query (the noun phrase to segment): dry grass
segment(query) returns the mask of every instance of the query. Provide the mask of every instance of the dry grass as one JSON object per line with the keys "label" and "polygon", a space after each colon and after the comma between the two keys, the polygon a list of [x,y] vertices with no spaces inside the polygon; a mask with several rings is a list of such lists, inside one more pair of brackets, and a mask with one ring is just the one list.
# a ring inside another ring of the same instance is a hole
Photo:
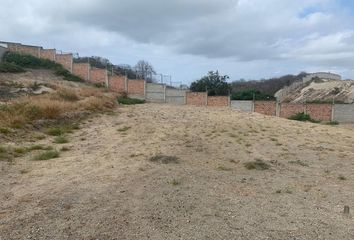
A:
{"label": "dry grass", "polygon": [[18,99],[14,101],[9,102],[5,105],[0,105],[0,127],[21,128],[28,124],[40,119],[57,119],[67,113],[87,111],[101,111],[113,108],[116,103],[114,95],[103,95],[103,90],[98,90],[87,87],[80,89],[79,87],[76,91],[68,88],[56,85],[58,86],[54,87],[58,90],[54,93],[41,95],[40,96],[24,97]]}

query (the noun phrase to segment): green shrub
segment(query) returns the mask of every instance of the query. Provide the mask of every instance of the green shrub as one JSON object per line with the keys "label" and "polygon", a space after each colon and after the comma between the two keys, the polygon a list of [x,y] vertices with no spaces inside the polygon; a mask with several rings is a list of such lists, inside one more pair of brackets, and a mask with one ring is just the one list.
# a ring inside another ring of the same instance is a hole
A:
{"label": "green shrub", "polygon": [[54,139],[54,143],[61,144],[68,143],[69,141],[66,137],[62,136],[59,136]]}
{"label": "green shrub", "polygon": [[260,159],[256,159],[256,161],[250,162],[245,163],[244,166],[249,170],[266,170],[270,168],[270,165],[266,163],[262,160]]}
{"label": "green shrub", "polygon": [[62,65],[50,60],[38,58],[30,55],[18,54],[19,53],[7,52],[4,57],[4,62],[12,64],[17,65],[24,68],[45,69],[49,69],[54,71],[56,75],[63,76],[65,80],[69,81],[80,82],[84,82],[84,80],[77,76],[72,74],[62,66]]}
{"label": "green shrub", "polygon": [[25,72],[25,70],[21,67],[13,63],[5,62],[1,63],[0,64],[0,72],[17,73]]}
{"label": "green shrub", "polygon": [[145,100],[138,99],[134,98],[124,97],[118,97],[118,103],[125,105],[128,105],[141,104],[145,103]]}
{"label": "green shrub", "polygon": [[315,123],[317,123],[320,121],[315,120],[310,117],[310,115],[303,113],[305,112],[300,112],[298,113],[297,113],[289,117],[288,119],[292,120],[301,121],[305,121],[303,122],[307,121]]}
{"label": "green shrub", "polygon": [[59,152],[54,150],[50,150],[35,156],[33,159],[33,160],[40,161],[47,160],[55,158],[58,158],[60,154],[59,153]]}
{"label": "green shrub", "polygon": [[326,123],[328,125],[339,125],[339,122],[337,121],[331,121]]}

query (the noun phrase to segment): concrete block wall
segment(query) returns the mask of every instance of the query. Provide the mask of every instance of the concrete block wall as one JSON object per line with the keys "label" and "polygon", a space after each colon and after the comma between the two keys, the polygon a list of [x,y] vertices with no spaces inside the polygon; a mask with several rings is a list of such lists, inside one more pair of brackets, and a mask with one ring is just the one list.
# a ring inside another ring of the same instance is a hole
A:
{"label": "concrete block wall", "polygon": [[108,74],[107,69],[91,68],[90,71],[89,76],[89,80],[91,83],[98,84],[102,84],[104,86],[108,86]]}
{"label": "concrete block wall", "polygon": [[84,80],[87,81],[91,80],[90,79],[90,64],[88,63],[73,63],[72,68],[72,72],[73,74],[78,76]]}
{"label": "concrete block wall", "polygon": [[333,120],[342,123],[354,123],[354,104],[335,104],[333,107]]}
{"label": "concrete block wall", "polygon": [[40,58],[45,59],[52,60],[50,61],[55,61],[56,59],[56,49],[41,49],[40,52]]}
{"label": "concrete block wall", "polygon": [[186,103],[187,105],[202,106],[206,106],[207,104],[207,97],[208,97],[206,92],[187,92],[186,95]]}
{"label": "concrete block wall", "polygon": [[165,102],[171,104],[182,105],[186,103],[186,90],[176,89],[170,88],[166,88],[166,92],[165,96],[166,100]]}
{"label": "concrete block wall", "polygon": [[247,112],[253,112],[253,101],[241,100],[232,100],[231,103],[231,108],[232,108]]}
{"label": "concrete block wall", "polygon": [[73,71],[73,54],[69,53],[67,54],[56,54],[55,58],[57,63],[61,64],[66,69],[72,73]]}
{"label": "concrete block wall", "polygon": [[227,96],[208,96],[207,99],[207,106],[224,107],[225,107],[230,105],[230,98]]}
{"label": "concrete block wall", "polygon": [[263,115],[275,116],[276,114],[276,102],[274,101],[256,101],[254,104],[254,111],[258,113],[265,114]]}

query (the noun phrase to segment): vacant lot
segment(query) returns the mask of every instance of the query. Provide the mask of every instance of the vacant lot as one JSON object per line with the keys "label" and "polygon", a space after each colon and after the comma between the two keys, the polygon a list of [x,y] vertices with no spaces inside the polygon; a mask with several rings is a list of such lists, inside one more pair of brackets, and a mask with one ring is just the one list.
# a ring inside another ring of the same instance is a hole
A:
{"label": "vacant lot", "polygon": [[60,145],[53,143],[54,136],[39,140],[37,144],[50,145],[62,150],[59,157],[44,161],[33,161],[33,152],[17,159],[14,163],[0,162],[0,239],[182,239],[354,239],[354,222],[350,214],[343,214],[343,208],[347,205],[354,211],[354,129],[350,128],[297,122],[254,114],[242,113],[228,109],[146,104],[137,106],[121,107],[114,114],[100,115],[86,121]]}

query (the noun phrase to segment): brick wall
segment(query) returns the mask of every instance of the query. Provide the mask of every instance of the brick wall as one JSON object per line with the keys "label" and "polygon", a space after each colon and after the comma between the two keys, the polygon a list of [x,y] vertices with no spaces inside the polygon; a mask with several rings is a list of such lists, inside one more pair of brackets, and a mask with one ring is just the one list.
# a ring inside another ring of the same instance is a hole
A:
{"label": "brick wall", "polygon": [[92,68],[91,67],[90,74],[90,82],[104,85],[105,86],[107,82],[108,78],[108,73],[106,69]]}
{"label": "brick wall", "polygon": [[227,96],[208,96],[207,101],[207,105],[210,106],[219,106],[217,107],[229,106],[229,97]]}
{"label": "brick wall", "polygon": [[306,113],[309,114],[312,119],[323,121],[331,121],[332,115],[332,104],[307,104],[306,107]]}
{"label": "brick wall", "polygon": [[70,70],[68,71],[72,72],[73,64],[73,55],[71,54],[56,54],[56,62],[63,65],[65,69]]}
{"label": "brick wall", "polygon": [[301,112],[305,112],[305,106],[302,104],[297,104],[285,103],[281,103],[280,106],[280,112],[279,116],[283,118],[289,118],[291,116]]}
{"label": "brick wall", "polygon": [[125,76],[110,76],[109,79],[109,89],[116,92],[121,92],[125,91]]}
{"label": "brick wall", "polygon": [[143,80],[128,80],[127,84],[128,86],[128,94],[139,95],[144,96],[145,90],[145,81]]}
{"label": "brick wall", "polygon": [[88,63],[73,63],[73,74],[78,76],[82,78],[83,80],[88,81],[89,81],[90,73],[90,64]]}
{"label": "brick wall", "polygon": [[46,59],[53,61],[55,61],[56,51],[55,49],[41,49],[40,56],[41,58]]}
{"label": "brick wall", "polygon": [[276,114],[276,102],[274,101],[256,101],[254,105],[254,111],[258,113],[260,113],[266,115],[275,116]]}
{"label": "brick wall", "polygon": [[31,55],[36,57],[40,57],[40,55],[41,47],[34,46],[30,46],[18,44],[16,48],[16,52],[23,54]]}
{"label": "brick wall", "polygon": [[186,95],[186,104],[189,105],[201,106],[205,106],[206,104],[207,93],[203,92],[187,92]]}

